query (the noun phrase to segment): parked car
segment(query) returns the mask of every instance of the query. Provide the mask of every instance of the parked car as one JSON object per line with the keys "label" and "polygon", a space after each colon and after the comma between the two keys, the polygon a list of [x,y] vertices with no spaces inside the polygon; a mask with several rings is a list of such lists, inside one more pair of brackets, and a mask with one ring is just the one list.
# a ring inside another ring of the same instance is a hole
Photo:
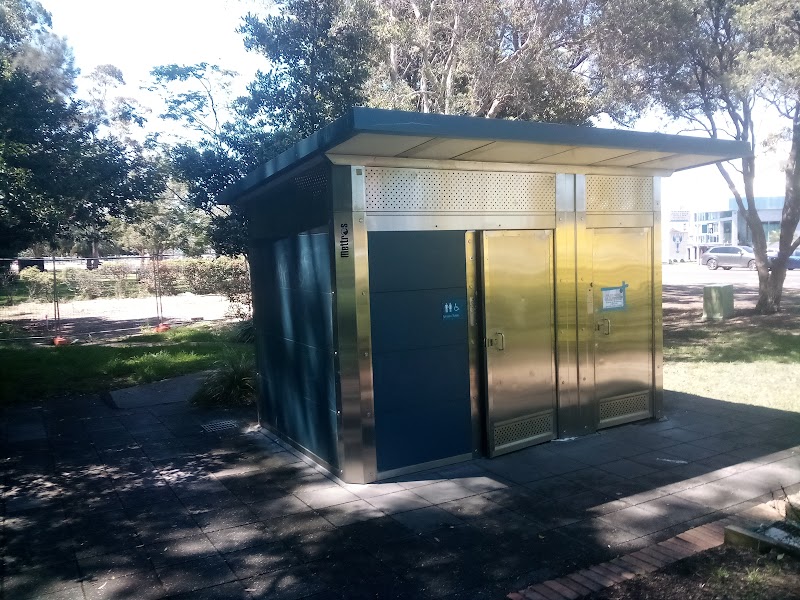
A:
{"label": "parked car", "polygon": [[[787,264],[787,270],[793,270],[800,267],[800,248],[798,248],[793,254],[788,257]],[[768,258],[768,264],[771,269],[772,265],[777,256],[778,252],[776,249],[768,250],[767,254]]]}
{"label": "parked car", "polygon": [[720,267],[726,270],[736,267],[747,268],[751,270],[756,270],[756,265],[755,256],[751,247],[747,246],[716,246],[710,248],[701,255],[701,264],[706,265],[709,269],[714,270]]}

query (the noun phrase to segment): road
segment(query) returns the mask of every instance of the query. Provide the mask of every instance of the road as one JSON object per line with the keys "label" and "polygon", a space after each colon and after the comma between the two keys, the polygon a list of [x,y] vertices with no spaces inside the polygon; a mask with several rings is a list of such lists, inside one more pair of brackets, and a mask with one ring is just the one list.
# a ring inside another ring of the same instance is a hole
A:
{"label": "road", "polygon": [[[720,268],[714,271],[695,263],[662,264],[662,281],[664,285],[695,285],[724,284],[745,285],[757,287],[758,283],[758,272],[735,268],[727,271]],[[800,290],[800,270],[787,271],[784,289]]]}

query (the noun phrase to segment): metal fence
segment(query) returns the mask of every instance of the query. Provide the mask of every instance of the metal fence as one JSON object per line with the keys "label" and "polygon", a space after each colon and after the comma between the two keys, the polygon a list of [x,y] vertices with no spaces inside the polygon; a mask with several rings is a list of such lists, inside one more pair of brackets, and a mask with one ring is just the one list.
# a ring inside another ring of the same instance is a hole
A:
{"label": "metal fence", "polygon": [[120,257],[104,257],[98,260],[54,257],[36,258],[0,259],[0,341],[30,341],[40,343],[51,343],[55,337],[65,337],[71,342],[113,338],[150,330],[163,322],[172,326],[198,321],[215,321],[230,318],[236,311],[227,296],[217,293],[198,293],[197,286],[189,284],[184,272],[188,263],[197,272],[204,262],[175,260],[170,257],[124,256]]}

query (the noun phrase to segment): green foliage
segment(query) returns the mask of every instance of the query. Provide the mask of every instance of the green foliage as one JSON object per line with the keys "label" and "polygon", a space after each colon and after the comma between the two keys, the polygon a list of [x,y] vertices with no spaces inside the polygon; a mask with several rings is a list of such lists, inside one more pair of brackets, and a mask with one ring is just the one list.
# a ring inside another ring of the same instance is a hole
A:
{"label": "green foliage", "polygon": [[397,2],[377,3],[379,14],[371,24],[380,41],[368,87],[369,103],[373,106],[430,112],[583,124],[608,106],[608,99],[589,59],[588,42],[594,34],[597,13],[595,3],[578,0],[454,0],[450,2],[421,4]]}
{"label": "green foliage", "polygon": [[191,400],[194,403],[200,406],[244,406],[254,404],[256,393],[256,380],[255,363],[252,355],[241,353],[226,352],[215,365]]}
{"label": "green foliage", "polygon": [[11,256],[38,242],[53,242],[59,235],[76,226],[102,226],[108,216],[124,216],[132,199],[151,199],[164,184],[157,164],[141,150],[112,135],[100,135],[98,125],[79,103],[66,97],[74,86],[74,72],[69,51],[64,42],[50,31],[49,15],[34,0],[16,0],[4,4],[0,21],[0,129],[3,133],[0,156],[0,255]]}
{"label": "green foliage", "polygon": [[35,267],[27,267],[20,272],[19,277],[20,281],[27,289],[29,300],[34,301],[42,301],[49,302],[53,300],[53,289],[54,283],[52,274],[45,271],[41,271]]}
{"label": "green foliage", "polygon": [[69,289],[75,297],[87,299],[95,299],[105,295],[104,277],[105,273],[101,273],[96,271],[80,269],[67,269],[64,273],[64,278]]}
{"label": "green foliage", "polygon": [[255,330],[252,318],[241,321],[236,324],[232,332],[233,340],[238,343],[255,343]]}
{"label": "green foliage", "polygon": [[77,345],[62,347],[50,347],[26,345],[0,345],[0,404],[40,399],[67,394],[95,392],[151,382],[208,369],[217,363],[221,354],[242,356],[243,361],[252,360],[253,350],[251,345],[230,344],[228,329],[201,332],[199,338],[190,333],[173,338],[159,337],[152,346],[140,343],[148,336],[135,336],[129,339],[136,345],[126,346],[117,341],[113,346],[93,345]]}
{"label": "green foliage", "polygon": [[197,294],[220,294],[225,296],[231,304],[233,316],[242,318],[249,317],[251,309],[251,294],[249,268],[246,259],[239,257],[234,258],[223,256],[210,261],[197,259],[181,261],[182,273],[188,289]]}
{"label": "green foliage", "polygon": [[139,270],[139,282],[143,289],[150,295],[156,294],[157,290],[162,295],[176,295],[185,290],[185,285],[182,277],[181,268],[179,261],[158,261],[154,268],[153,262],[148,262],[146,267]]}
{"label": "green foliage", "polygon": [[258,119],[262,126],[291,132],[298,139],[310,135],[342,114],[348,107],[365,103],[363,88],[368,78],[373,40],[371,26],[371,4],[354,0],[282,0],[277,3],[278,12],[261,19],[251,13],[247,15],[241,28],[246,48],[261,54],[269,60],[270,68],[267,72],[259,71],[249,88],[250,95],[243,100],[245,114]]}

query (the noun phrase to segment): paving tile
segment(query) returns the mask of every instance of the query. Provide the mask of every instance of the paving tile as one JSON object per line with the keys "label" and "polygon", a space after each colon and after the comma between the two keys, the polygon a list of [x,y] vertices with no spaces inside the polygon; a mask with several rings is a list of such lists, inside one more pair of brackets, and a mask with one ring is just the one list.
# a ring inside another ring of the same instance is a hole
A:
{"label": "paving tile", "polygon": [[601,469],[619,476],[627,478],[633,478],[648,474],[656,471],[656,469],[629,459],[623,459],[600,465]]}
{"label": "paving tile", "polygon": [[314,509],[319,509],[355,501],[360,499],[355,495],[338,485],[334,485],[315,489],[308,489],[304,491],[297,491],[293,494],[310,507]]}
{"label": "paving tile", "polygon": [[678,496],[672,495],[668,495],[651,501],[638,504],[637,507],[653,513],[657,515],[669,526],[688,521],[715,511],[711,508]]}
{"label": "paving tile", "polygon": [[253,511],[262,519],[271,519],[311,511],[308,505],[293,495],[284,495],[279,497],[269,499],[256,502],[248,505],[248,508]]}
{"label": "paving tile", "polygon": [[266,527],[263,523],[252,523],[245,525],[231,528],[223,529],[207,533],[208,539],[219,552],[224,554],[252,547],[264,545],[273,541],[273,537],[267,532]]}
{"label": "paving tile", "polygon": [[632,533],[636,537],[644,536],[667,527],[666,520],[652,512],[646,511],[638,506],[634,506],[598,518],[598,519]]}
{"label": "paving tile", "polygon": [[147,545],[144,548],[153,564],[157,566],[173,563],[186,562],[212,555],[217,554],[217,550],[205,535],[196,535],[194,536]]}
{"label": "paving tile", "polygon": [[102,580],[125,576],[142,571],[149,571],[152,567],[146,554],[134,547],[128,547],[117,551],[78,558],[79,569],[84,580]]}
{"label": "paving tile", "polygon": [[170,596],[170,600],[249,600],[252,598],[250,594],[246,592],[242,583],[236,581],[186,593]]}
{"label": "paving tile", "polygon": [[300,558],[283,544],[278,542],[235,551],[224,555],[225,560],[239,579],[245,579],[273,571],[287,568],[300,564]]}
{"label": "paving tile", "polygon": [[149,571],[112,579],[90,581],[82,583],[87,600],[93,600],[129,598],[139,600],[155,600],[166,596],[166,591],[154,571]]}
{"label": "paving tile", "polygon": [[3,590],[6,598],[35,598],[71,589],[80,584],[80,577],[77,565],[74,560],[44,567],[20,569],[14,568],[4,573],[3,582]]}
{"label": "paving tile", "polygon": [[481,519],[509,511],[498,504],[483,496],[471,496],[468,497],[440,504],[438,506],[463,520],[468,520]]}
{"label": "paving tile", "polygon": [[211,587],[236,580],[236,576],[222,557],[218,556],[210,556],[202,559],[176,564],[163,565],[156,567],[157,574],[168,594],[180,594]]}
{"label": "paving tile", "polygon": [[368,500],[372,498],[383,496],[393,493],[405,491],[405,488],[398,483],[386,483],[381,482],[369,484],[346,484],[342,487],[360,498]]}
{"label": "paving tile", "polygon": [[590,490],[587,486],[563,476],[556,476],[525,484],[526,488],[545,498],[554,499],[578,494]]}
{"label": "paving tile", "polygon": [[458,525],[461,523],[460,519],[443,509],[437,506],[430,506],[414,510],[395,514],[391,517],[412,531],[419,533],[430,531],[449,525]]}
{"label": "paving tile", "polygon": [[304,536],[316,532],[333,530],[334,526],[327,520],[319,514],[312,511],[295,514],[264,521],[265,530],[272,540],[289,540]]}
{"label": "paving tile", "polygon": [[206,533],[252,523],[258,520],[260,516],[245,506],[236,506],[219,510],[213,510],[202,512],[196,512],[192,514],[192,518],[201,529]]}
{"label": "paving tile", "polygon": [[327,584],[318,576],[319,566],[301,565],[267,573],[243,580],[241,583],[254,600],[292,600],[310,596],[315,593],[325,591]]}
{"label": "paving tile", "polygon": [[339,527],[362,521],[383,517],[385,513],[365,500],[354,501],[327,507],[318,510],[319,514],[335,526]]}
{"label": "paving tile", "polygon": [[725,484],[724,479],[719,482],[706,484],[673,494],[678,497],[686,499],[690,501],[716,509],[722,509],[753,498],[754,494],[751,492],[743,491],[729,486]]}
{"label": "paving tile", "polygon": [[432,504],[439,504],[471,496],[477,493],[456,481],[443,481],[426,486],[416,488],[412,491],[425,500]]}
{"label": "paving tile", "polygon": [[428,501],[424,499],[410,490],[402,490],[385,495],[372,497],[367,500],[370,504],[385,513],[389,515],[425,507],[432,505]]}

